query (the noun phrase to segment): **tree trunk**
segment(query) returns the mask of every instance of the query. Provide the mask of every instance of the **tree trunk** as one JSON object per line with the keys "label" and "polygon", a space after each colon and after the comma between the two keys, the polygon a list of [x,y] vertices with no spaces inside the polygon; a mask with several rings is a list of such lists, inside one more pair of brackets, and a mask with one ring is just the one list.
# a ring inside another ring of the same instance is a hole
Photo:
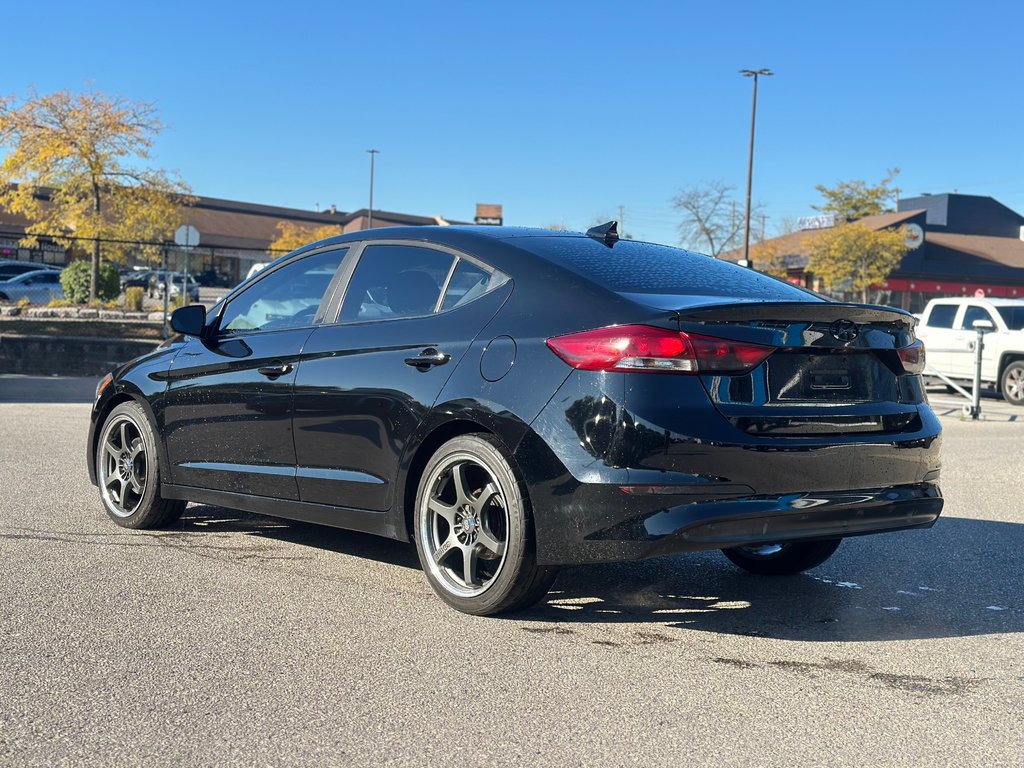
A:
{"label": "tree trunk", "polygon": [[[98,296],[98,289],[100,258],[101,250],[99,236],[93,241],[92,250],[90,281],[90,302],[95,301]],[[99,227],[99,219],[101,207],[100,192],[98,183],[94,180],[92,185],[93,197],[93,207],[96,218],[96,226]]]}

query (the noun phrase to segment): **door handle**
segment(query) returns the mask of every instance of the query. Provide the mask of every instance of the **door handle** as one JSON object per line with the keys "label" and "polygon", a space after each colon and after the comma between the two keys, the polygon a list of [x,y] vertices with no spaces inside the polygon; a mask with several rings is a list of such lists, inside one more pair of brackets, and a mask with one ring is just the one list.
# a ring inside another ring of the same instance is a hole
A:
{"label": "door handle", "polygon": [[411,357],[405,359],[405,363],[418,369],[424,371],[433,366],[442,365],[446,363],[451,359],[450,355],[443,353],[432,347],[428,347],[418,355]]}
{"label": "door handle", "polygon": [[258,368],[258,373],[272,380],[288,373],[293,369],[292,365],[275,361],[273,365]]}

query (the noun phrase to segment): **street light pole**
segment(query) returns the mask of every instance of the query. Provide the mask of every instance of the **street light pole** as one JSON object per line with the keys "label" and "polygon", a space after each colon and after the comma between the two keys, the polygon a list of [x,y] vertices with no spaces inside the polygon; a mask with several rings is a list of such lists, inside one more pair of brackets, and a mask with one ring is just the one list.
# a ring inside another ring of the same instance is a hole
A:
{"label": "street light pole", "polygon": [[370,149],[366,151],[371,155],[370,172],[369,202],[368,217],[368,228],[373,228],[373,202],[374,180],[374,167],[375,155],[379,153],[379,150],[374,149]]}
{"label": "street light pole", "polygon": [[744,261],[746,266],[750,267],[750,227],[752,180],[752,172],[754,153],[754,144],[756,116],[758,77],[763,76],[773,76],[773,72],[765,67],[757,70],[741,69],[740,74],[744,76],[753,78],[753,94],[747,180],[744,243]]}

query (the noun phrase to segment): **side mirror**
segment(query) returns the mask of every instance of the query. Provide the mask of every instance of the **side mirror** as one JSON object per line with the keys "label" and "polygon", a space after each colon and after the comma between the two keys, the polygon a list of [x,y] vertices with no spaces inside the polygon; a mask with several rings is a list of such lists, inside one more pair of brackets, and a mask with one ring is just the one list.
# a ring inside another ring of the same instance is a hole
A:
{"label": "side mirror", "polygon": [[205,328],[206,314],[205,305],[197,304],[181,307],[173,312],[170,319],[171,328],[175,331],[188,336],[201,337]]}
{"label": "side mirror", "polygon": [[977,331],[978,330],[987,332],[994,331],[995,329],[994,323],[990,320],[977,320],[972,323],[973,328]]}

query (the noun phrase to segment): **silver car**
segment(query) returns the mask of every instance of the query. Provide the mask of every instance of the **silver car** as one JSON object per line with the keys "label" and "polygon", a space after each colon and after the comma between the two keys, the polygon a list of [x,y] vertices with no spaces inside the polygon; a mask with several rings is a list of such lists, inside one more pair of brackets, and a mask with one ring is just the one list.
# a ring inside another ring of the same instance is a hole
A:
{"label": "silver car", "polygon": [[33,303],[46,303],[55,299],[64,299],[64,294],[60,279],[60,271],[53,269],[42,269],[37,271],[26,272],[4,281],[0,281],[0,301],[18,301],[25,299]]}

